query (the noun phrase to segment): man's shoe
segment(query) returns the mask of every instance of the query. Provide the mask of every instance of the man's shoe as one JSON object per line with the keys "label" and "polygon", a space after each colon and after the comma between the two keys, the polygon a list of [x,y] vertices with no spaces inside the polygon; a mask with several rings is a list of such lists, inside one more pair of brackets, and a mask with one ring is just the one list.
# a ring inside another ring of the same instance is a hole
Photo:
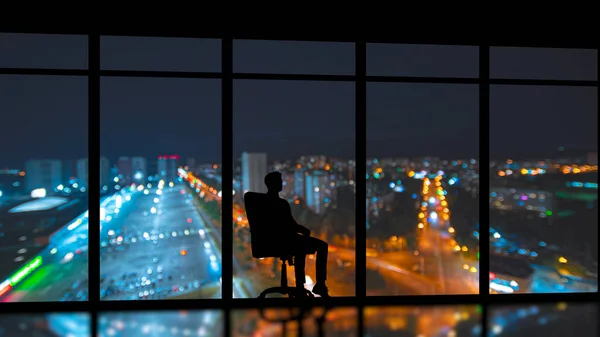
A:
{"label": "man's shoe", "polygon": [[328,293],[328,289],[326,285],[317,283],[319,284],[317,284],[315,285],[312,290],[313,293],[318,295],[321,297],[330,297],[330,295]]}

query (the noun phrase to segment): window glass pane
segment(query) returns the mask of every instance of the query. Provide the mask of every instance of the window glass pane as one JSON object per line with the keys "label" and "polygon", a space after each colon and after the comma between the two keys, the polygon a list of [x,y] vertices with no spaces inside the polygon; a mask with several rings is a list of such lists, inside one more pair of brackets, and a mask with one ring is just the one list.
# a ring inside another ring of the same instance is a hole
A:
{"label": "window glass pane", "polygon": [[82,77],[0,75],[0,111],[3,111],[0,143],[6,145],[0,164],[0,269],[0,301],[74,301],[87,300],[88,241],[87,222],[88,197],[86,188],[88,168],[87,79]]}
{"label": "window glass pane", "polygon": [[597,75],[597,66],[598,54],[597,50],[564,49],[552,48],[527,48],[505,47],[492,47],[490,50],[490,77],[495,78],[532,79],[565,80],[598,80]]}
{"label": "window glass pane", "polygon": [[354,53],[354,43],[349,43],[282,41],[242,40],[234,40],[234,49],[233,68],[234,72],[249,73],[271,73],[294,74],[318,74],[341,75],[353,75],[355,70]]}
{"label": "window glass pane", "polygon": [[[351,296],[355,294],[354,227],[355,172],[354,165],[354,83],[238,80],[234,84],[234,221],[235,297],[256,297],[266,288],[280,284],[280,262],[272,256],[293,251],[292,244],[301,247],[308,244],[304,279],[300,281],[310,290],[319,282],[322,274],[315,273],[320,259],[328,258],[327,284],[331,296]],[[295,222],[309,229],[313,238],[307,243],[295,232],[307,230],[302,227],[295,227],[292,220],[272,220],[278,224],[266,238],[259,234],[251,237],[249,229],[255,226],[257,234],[269,219],[248,225],[243,195],[246,191],[264,193],[268,191],[265,182],[266,173],[279,171],[282,178],[274,177],[273,197],[257,203],[260,214],[268,214],[270,200],[277,200],[277,181],[284,181],[278,196],[284,200],[275,208],[285,217],[289,209]],[[296,280],[295,271],[299,260],[288,270],[288,282],[294,286]],[[292,241],[283,239],[289,234]],[[252,257],[265,256],[264,260]],[[262,251],[266,247],[273,248]]]}
{"label": "window glass pane", "polygon": [[494,293],[532,292],[537,293],[576,292],[597,292],[598,231],[597,148],[597,88],[533,86],[512,86],[496,85],[491,87],[490,102],[490,211],[490,291]]}
{"label": "window glass pane", "polygon": [[122,312],[100,313],[98,320],[98,337],[124,337],[151,336],[172,337],[179,336],[220,337],[224,336],[223,328],[223,316],[221,312],[217,310],[204,310],[200,311],[179,311],[131,312]]}
{"label": "window glass pane", "polygon": [[478,294],[479,264],[479,216],[478,212],[479,188],[479,126],[478,85],[448,84],[407,84],[369,83],[367,87],[367,195],[366,203],[367,219],[367,290],[369,295]]}
{"label": "window glass pane", "polygon": [[196,72],[221,72],[221,43],[219,39],[166,38],[144,37],[102,36],[101,41],[101,69],[108,70],[171,71]]}
{"label": "window glass pane", "polygon": [[[263,315],[258,309],[244,310],[234,310],[232,313],[232,336],[262,336],[267,337],[274,336],[297,336],[299,327],[298,318],[302,315],[303,319],[301,319],[303,336],[308,337],[315,337],[319,336],[330,337],[354,337],[358,336],[358,327],[357,323],[358,315],[358,310],[355,308],[344,307],[329,309],[326,311],[322,308],[314,308],[303,311],[298,308],[291,307],[283,309],[263,309]],[[321,325],[316,320],[321,318],[324,318]],[[320,328],[323,333],[321,336],[319,333]],[[286,321],[284,325],[280,321]]]}
{"label": "window glass pane", "polygon": [[479,76],[479,49],[475,46],[418,45],[412,44],[391,44],[369,43],[367,47],[367,76],[401,76],[424,77],[450,77],[473,78]]}
{"label": "window glass pane", "polygon": [[598,308],[597,304],[562,303],[556,304],[532,304],[491,306],[489,310],[488,329],[488,336],[495,336],[512,337],[541,336],[554,337],[573,336],[590,337],[598,335],[598,325],[597,321],[598,313]]}
{"label": "window glass pane", "polygon": [[365,324],[365,336],[389,337],[404,336],[435,336],[482,337],[481,329],[482,325],[481,310],[480,306],[445,306],[423,307],[408,307],[399,306],[395,307],[369,307],[365,308],[364,316]]}
{"label": "window glass pane", "polygon": [[202,172],[212,173],[214,163],[220,162],[221,144],[220,80],[199,79],[114,78],[104,76],[101,80],[101,193],[100,197],[101,232],[101,299],[108,300],[210,298],[220,297],[221,258],[220,229],[220,202],[212,196],[205,196],[190,178]]}
{"label": "window glass pane", "polygon": [[39,314],[36,313],[32,314],[6,314],[0,315],[0,337],[8,337],[12,336],[27,337],[53,337],[58,336],[87,337],[91,337],[90,324],[90,317],[88,313],[55,313]]}
{"label": "window glass pane", "polygon": [[37,68],[60,69],[86,69],[88,64],[87,51],[87,36],[83,35],[64,35],[0,33],[0,68]]}

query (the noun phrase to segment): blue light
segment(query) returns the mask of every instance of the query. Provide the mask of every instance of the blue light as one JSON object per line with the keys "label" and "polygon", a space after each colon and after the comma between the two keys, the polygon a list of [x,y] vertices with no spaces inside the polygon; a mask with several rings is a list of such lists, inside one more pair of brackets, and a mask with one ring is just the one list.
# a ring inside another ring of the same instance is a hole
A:
{"label": "blue light", "polygon": [[389,187],[393,189],[396,185],[394,182],[390,182]]}
{"label": "blue light", "polygon": [[539,246],[544,247],[548,246],[547,245],[544,241],[540,241],[539,244]]}
{"label": "blue light", "polygon": [[497,195],[497,193],[496,192],[492,192],[491,195],[492,197],[496,197]]}
{"label": "blue light", "polygon": [[461,167],[466,169],[468,166],[468,164],[467,163],[463,163],[462,165],[463,166]]}
{"label": "blue light", "polygon": [[520,206],[524,206],[524,202],[523,201],[519,201],[518,205]]}
{"label": "blue light", "polygon": [[415,193],[413,193],[412,196],[413,199],[417,199],[417,194]]}
{"label": "blue light", "polygon": [[329,198],[324,198],[324,202],[328,203],[329,202]]}
{"label": "blue light", "polygon": [[377,197],[373,197],[372,200],[372,202],[376,202],[377,201]]}

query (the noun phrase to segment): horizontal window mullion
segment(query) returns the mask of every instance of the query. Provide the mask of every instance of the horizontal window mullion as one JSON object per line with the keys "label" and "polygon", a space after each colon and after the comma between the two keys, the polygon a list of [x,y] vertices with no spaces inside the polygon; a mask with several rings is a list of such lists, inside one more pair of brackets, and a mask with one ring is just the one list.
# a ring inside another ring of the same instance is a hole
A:
{"label": "horizontal window mullion", "polygon": [[[259,299],[255,298],[245,299],[235,299],[230,302],[229,309],[249,309],[263,307],[268,308],[305,307],[349,307],[412,306],[477,305],[493,305],[570,302],[571,303],[589,303],[596,302],[600,299],[598,293],[556,293],[552,294],[517,294],[491,295],[487,297],[487,303],[483,303],[484,296],[478,295],[436,295],[400,296],[373,296],[364,298],[350,297],[334,297],[326,299],[315,298],[310,300],[279,298]],[[30,303],[25,302],[9,303],[3,303],[0,307],[0,313],[49,312],[132,311],[195,310],[223,309],[226,302],[220,299],[191,300],[121,301],[101,301],[96,308],[92,308],[91,302],[52,302]]]}

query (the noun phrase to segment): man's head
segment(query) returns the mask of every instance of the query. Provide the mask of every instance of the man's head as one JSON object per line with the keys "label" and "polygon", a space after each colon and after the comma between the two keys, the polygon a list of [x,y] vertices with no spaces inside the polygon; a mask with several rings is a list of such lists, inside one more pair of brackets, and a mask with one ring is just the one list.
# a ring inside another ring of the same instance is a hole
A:
{"label": "man's head", "polygon": [[281,191],[282,191],[282,180],[281,173],[276,171],[269,173],[266,175],[264,180],[267,187],[269,193],[277,193]]}

